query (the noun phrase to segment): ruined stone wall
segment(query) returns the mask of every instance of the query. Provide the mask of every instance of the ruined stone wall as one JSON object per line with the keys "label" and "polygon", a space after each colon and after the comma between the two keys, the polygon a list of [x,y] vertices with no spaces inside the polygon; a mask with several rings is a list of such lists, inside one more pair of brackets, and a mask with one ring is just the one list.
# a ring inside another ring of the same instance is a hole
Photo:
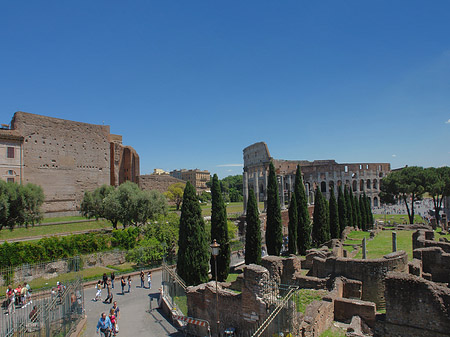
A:
{"label": "ruined stone wall", "polygon": [[329,257],[325,259],[316,257],[313,261],[312,276],[323,278],[329,276],[343,276],[352,279],[361,281],[363,283],[362,290],[362,300],[375,302],[379,308],[384,307],[384,279],[389,271],[394,271],[403,272],[407,270],[408,265],[407,254],[403,251],[399,251],[387,255],[382,258],[370,260],[358,260],[343,258]]}
{"label": "ruined stone wall", "polygon": [[111,150],[111,184],[113,186],[117,186],[127,181],[137,183],[138,178],[139,174],[140,164],[139,157],[137,153],[133,148],[129,146],[125,146],[120,143],[115,142],[111,142],[110,146]]}
{"label": "ruined stone wall", "polygon": [[450,289],[416,276],[400,273],[389,273],[385,280],[386,286],[386,315],[385,322],[381,322],[377,323],[376,336],[416,336],[420,337],[449,336],[450,330]]}
{"label": "ruined stone wall", "polygon": [[96,125],[70,121],[42,116],[21,112],[17,112],[14,116],[11,127],[15,129],[24,137],[23,151],[24,165],[23,183],[32,183],[42,186],[45,196],[45,201],[43,207],[44,212],[48,213],[57,212],[76,212],[85,190],[92,190],[104,184],[110,184],[110,163],[109,126]]}
{"label": "ruined stone wall", "polygon": [[444,252],[449,253],[450,253],[450,243],[446,242],[435,241],[434,238],[434,233],[433,231],[421,230],[417,230],[417,231],[413,233],[412,240],[413,246],[413,250],[420,248],[433,247],[440,247]]}
{"label": "ruined stone wall", "polygon": [[185,181],[178,179],[168,175],[155,175],[142,175],[138,176],[138,184],[141,189],[148,191],[152,190],[156,190],[162,193],[168,191],[169,186],[176,183],[181,183],[185,184]]}

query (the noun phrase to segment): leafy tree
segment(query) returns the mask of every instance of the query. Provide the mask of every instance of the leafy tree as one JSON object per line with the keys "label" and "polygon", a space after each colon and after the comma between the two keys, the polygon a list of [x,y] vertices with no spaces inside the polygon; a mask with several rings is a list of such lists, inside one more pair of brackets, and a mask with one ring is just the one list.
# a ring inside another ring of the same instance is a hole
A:
{"label": "leafy tree", "polygon": [[297,252],[297,230],[298,222],[297,203],[295,195],[295,193],[292,193],[289,209],[288,237],[289,239],[288,242],[288,248],[289,254],[296,254]]}
{"label": "leafy tree", "polygon": [[220,180],[221,190],[225,197],[226,198],[227,198],[232,202],[238,202],[243,200],[243,176],[241,175],[233,175],[235,176],[230,176],[223,178],[225,179]]}
{"label": "leafy tree", "polygon": [[166,215],[160,215],[153,221],[147,224],[143,231],[144,237],[149,238],[155,237],[164,247],[165,244],[165,252],[170,260],[175,256],[178,241],[179,237],[179,225],[180,217],[175,213],[170,213]]}
{"label": "leafy tree", "polygon": [[103,201],[109,194],[115,190],[113,186],[109,185],[103,185],[92,192],[85,191],[83,199],[81,204],[80,211],[84,217],[93,218],[99,219],[100,218],[105,218],[104,212],[105,213]]}
{"label": "leafy tree", "polygon": [[168,187],[168,191],[166,193],[165,191],[165,196],[171,201],[175,203],[177,212],[180,208],[180,207],[183,197],[183,195],[185,187],[185,183],[178,182],[173,184]]}
{"label": "leafy tree", "polygon": [[[220,244],[219,255],[216,257],[217,261],[217,279],[224,282],[227,278],[229,273],[230,257],[230,245],[228,231],[226,208],[220,188],[218,176],[214,174],[212,182],[211,194],[212,196],[211,219],[211,240],[215,240]],[[215,264],[214,257],[211,257],[210,264],[211,262],[211,269],[213,278],[215,278]]]}
{"label": "leafy tree", "polygon": [[211,201],[212,198],[211,193],[205,192],[207,191],[202,191],[202,192],[198,197],[199,201],[203,202],[201,203],[206,203],[210,201]]}
{"label": "leafy tree", "polygon": [[271,161],[269,165],[269,170],[267,192],[267,217],[265,239],[266,239],[267,251],[269,255],[279,256],[280,254],[283,242],[282,228],[281,211],[279,199],[278,186],[274,166]]}
{"label": "leafy tree", "polygon": [[348,222],[347,215],[347,211],[346,207],[345,198],[341,186],[339,186],[338,193],[338,203],[339,223],[340,228],[339,231],[339,237],[341,237],[341,235],[344,229]]}
{"label": "leafy tree", "polygon": [[321,192],[319,188],[316,189],[315,198],[313,218],[312,237],[312,242],[315,247],[318,247],[322,244],[329,240],[330,236],[328,218],[328,211],[326,201]]}
{"label": "leafy tree", "polygon": [[334,187],[332,186],[330,190],[329,209],[329,218],[330,234],[332,239],[338,238],[340,237],[339,216],[338,206],[334,193]]}
{"label": "leafy tree", "polygon": [[442,207],[442,203],[445,196],[450,196],[450,168],[446,166],[444,167],[434,168],[432,167],[424,169],[425,186],[424,187],[426,192],[430,194],[432,198],[434,207],[435,215],[438,224],[440,221],[440,214]]}
{"label": "leafy tree", "polygon": [[350,187],[346,186],[344,188],[344,196],[346,208],[347,218],[348,222],[347,225],[351,227],[355,226],[354,225],[353,211],[352,202],[352,198],[351,198],[349,190],[350,190]]}
{"label": "leafy tree", "polygon": [[179,231],[177,272],[181,278],[185,281],[187,285],[197,285],[208,281],[209,247],[206,239],[205,226],[201,212],[195,189],[191,183],[187,181],[182,201]]}
{"label": "leafy tree", "polygon": [[261,264],[261,232],[259,214],[255,195],[252,189],[250,189],[248,198],[246,218],[245,257],[245,264]]}
{"label": "leafy tree", "polygon": [[307,198],[303,181],[301,174],[300,165],[297,165],[296,175],[294,185],[294,191],[297,203],[298,224],[297,231],[297,246],[298,250],[301,255],[305,255],[311,244],[311,222],[309,214],[308,207]]}
{"label": "leafy tree", "polygon": [[415,211],[414,206],[415,201],[421,200],[422,196],[425,191],[426,181],[424,171],[422,167],[413,166],[409,167],[406,167],[400,170],[392,172],[381,180],[380,191],[380,199],[385,203],[393,203],[399,200],[403,201],[406,207],[410,224],[414,224],[414,215]]}
{"label": "leafy tree", "polygon": [[7,227],[12,229],[16,226],[27,225],[33,225],[42,219],[42,213],[40,208],[44,201],[44,194],[42,188],[39,186],[32,184],[21,185],[17,183],[7,183],[3,181],[0,181],[0,228]]}

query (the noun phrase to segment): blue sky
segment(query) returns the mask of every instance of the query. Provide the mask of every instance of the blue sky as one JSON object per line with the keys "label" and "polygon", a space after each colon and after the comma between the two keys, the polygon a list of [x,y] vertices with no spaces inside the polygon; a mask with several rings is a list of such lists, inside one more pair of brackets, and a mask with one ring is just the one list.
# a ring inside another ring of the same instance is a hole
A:
{"label": "blue sky", "polygon": [[437,166],[450,165],[450,2],[446,1],[190,1],[56,1],[0,1],[0,114],[2,123],[9,123],[14,112],[18,110],[55,117],[111,126],[111,132],[123,135],[124,144],[133,146],[141,157],[141,174],[151,173],[155,169],[200,168],[224,176],[242,173],[242,149],[255,142],[266,141],[273,157],[279,159],[334,159],[339,162],[390,162],[394,168],[406,165]]}

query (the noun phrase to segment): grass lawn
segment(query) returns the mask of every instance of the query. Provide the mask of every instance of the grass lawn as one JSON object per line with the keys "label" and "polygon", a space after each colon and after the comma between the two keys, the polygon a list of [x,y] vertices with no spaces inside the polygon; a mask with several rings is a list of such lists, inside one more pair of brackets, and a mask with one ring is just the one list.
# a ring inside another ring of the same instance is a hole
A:
{"label": "grass lawn", "polygon": [[[227,204],[227,214],[242,213],[243,211],[243,202],[233,202]],[[202,213],[203,216],[210,216],[211,214],[211,204],[209,203],[207,204],[203,204],[201,205]],[[259,202],[258,205],[261,212],[264,208],[264,202]]]}
{"label": "grass lawn", "polygon": [[[392,224],[395,222],[400,224],[405,223],[409,223],[409,219],[407,214],[387,214],[386,217],[386,223],[390,222]],[[375,220],[379,220],[384,221],[385,219],[385,215],[383,214],[373,214]],[[423,218],[419,215],[416,214],[414,217],[414,222],[416,223],[420,223],[424,222]]]}
{"label": "grass lawn", "polygon": [[227,278],[226,282],[233,282],[238,278],[236,277],[240,274],[234,273],[230,273]]}
{"label": "grass lawn", "polygon": [[45,218],[40,222],[43,223],[48,223],[59,222],[70,221],[80,220],[84,220],[88,219],[82,216],[66,216],[64,217],[57,217]]}
{"label": "grass lawn", "polygon": [[[372,240],[367,242],[367,255],[369,259],[381,258],[381,257],[392,252],[392,231],[386,230],[381,232]],[[402,231],[397,231],[397,250],[404,250],[408,255],[408,260],[412,260],[412,235],[414,231],[400,230]],[[362,251],[361,249],[355,257],[357,259],[362,259]]]}
{"label": "grass lawn", "polygon": [[[365,236],[367,240],[370,236],[370,234],[369,232],[361,231],[353,231],[348,234],[347,239],[345,243],[354,244],[361,243],[361,241]],[[350,239],[352,240],[349,240]]]}
{"label": "grass lawn", "polygon": [[320,337],[345,337],[346,335],[346,331],[343,330],[343,329],[333,326],[332,326],[321,334]]}
{"label": "grass lawn", "polygon": [[438,241],[439,241],[439,238],[443,237],[448,239],[449,241],[450,239],[450,233],[446,234],[447,235],[442,235],[441,233],[442,229],[441,228],[437,228],[437,230],[435,232],[435,240]]}
{"label": "grass lawn", "polygon": [[[96,279],[100,279],[105,272],[109,275],[111,269],[103,267],[93,267],[91,268],[87,268],[79,272],[71,272],[62,274],[56,277],[50,278],[37,278],[33,280],[29,283],[34,292],[45,289],[49,289],[56,286],[57,280],[63,283],[67,283],[77,278],[77,274],[84,278],[84,281]],[[6,286],[0,286],[0,293],[3,297],[6,290]],[[17,284],[13,284],[13,288],[17,286]]]}
{"label": "grass lawn", "polygon": [[54,235],[64,233],[69,233],[77,231],[90,230],[97,229],[112,228],[112,226],[109,222],[105,220],[101,220],[97,221],[93,220],[93,221],[88,222],[65,224],[56,225],[40,226],[31,226],[27,228],[17,228],[12,230],[4,229],[0,231],[0,240],[8,240],[20,238],[25,237],[29,237],[45,235]]}
{"label": "grass lawn", "polygon": [[180,311],[185,315],[187,315],[188,310],[187,303],[187,299],[186,295],[182,296],[175,296],[174,300],[175,304]]}
{"label": "grass lawn", "polygon": [[300,312],[305,313],[306,307],[315,300],[319,300],[319,301],[326,295],[327,291],[323,290],[305,289],[300,289],[298,293],[295,294],[293,299],[296,304],[296,308],[297,312]]}
{"label": "grass lawn", "polygon": [[127,262],[124,263],[119,265],[108,265],[107,267],[115,270],[119,273],[121,273],[121,274],[135,271],[139,269],[135,263]]}

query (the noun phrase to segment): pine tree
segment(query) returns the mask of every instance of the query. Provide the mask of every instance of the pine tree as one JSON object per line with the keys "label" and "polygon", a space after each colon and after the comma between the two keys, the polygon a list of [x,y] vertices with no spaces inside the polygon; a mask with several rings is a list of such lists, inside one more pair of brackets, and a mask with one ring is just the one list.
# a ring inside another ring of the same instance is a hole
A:
{"label": "pine tree", "polygon": [[352,204],[349,191],[349,187],[347,186],[345,186],[344,191],[344,196],[346,208],[347,218],[348,221],[347,226],[353,227],[354,226],[353,215]]}
{"label": "pine tree", "polygon": [[327,222],[328,220],[328,210],[326,204],[326,200],[323,196],[319,188],[316,189],[315,198],[313,218],[312,239],[312,243],[315,247],[319,247],[322,244],[329,240],[329,226]]}
{"label": "pine tree", "polygon": [[[228,229],[226,207],[222,195],[218,178],[218,177],[215,173],[212,180],[211,193],[212,200],[211,215],[211,240],[215,240],[220,244],[219,255],[216,257],[217,261],[217,279],[224,282],[227,278],[229,273],[230,257],[230,245],[228,235]],[[213,280],[215,278],[215,262],[213,256],[210,261]]]}
{"label": "pine tree", "polygon": [[343,231],[348,222],[347,216],[347,212],[344,195],[342,191],[342,187],[340,186],[339,185],[338,194],[338,202],[339,222],[339,227],[340,225],[339,233],[339,237],[341,237]]}
{"label": "pine tree", "polygon": [[295,193],[292,193],[289,209],[289,213],[288,236],[288,246],[289,254],[296,254],[297,252],[297,228],[298,222],[297,203],[295,195]]}
{"label": "pine tree", "polygon": [[256,199],[254,192],[250,189],[249,191],[247,207],[246,220],[246,231],[245,254],[245,264],[261,264],[261,234],[259,214]]}
{"label": "pine tree", "polygon": [[355,199],[353,195],[352,188],[349,188],[349,195],[350,203],[352,211],[352,223],[354,228],[357,228],[359,224],[358,223],[357,209],[356,208]]}
{"label": "pine tree", "polygon": [[281,211],[279,199],[278,186],[274,166],[271,161],[269,165],[269,170],[267,192],[267,217],[265,238],[266,242],[267,250],[267,254],[272,255],[279,256],[280,254],[283,242],[282,228]]}
{"label": "pine tree", "polygon": [[179,228],[179,232],[177,272],[180,277],[185,281],[187,285],[197,285],[208,281],[209,257],[209,246],[207,241],[204,222],[195,189],[190,182],[187,182],[184,191]]}
{"label": "pine tree", "polygon": [[297,214],[298,218],[297,237],[297,248],[300,255],[305,255],[311,244],[311,222],[309,214],[306,193],[301,174],[300,166],[297,164],[297,168],[294,186],[294,191],[297,203]]}
{"label": "pine tree", "polygon": [[363,195],[360,194],[359,199],[359,206],[361,214],[361,227],[365,232],[367,225],[367,217],[365,201]]}
{"label": "pine tree", "polygon": [[329,220],[330,228],[330,234],[332,239],[339,238],[340,236],[339,217],[338,206],[334,193],[334,187],[332,186],[330,190],[329,209],[329,214],[330,222]]}

